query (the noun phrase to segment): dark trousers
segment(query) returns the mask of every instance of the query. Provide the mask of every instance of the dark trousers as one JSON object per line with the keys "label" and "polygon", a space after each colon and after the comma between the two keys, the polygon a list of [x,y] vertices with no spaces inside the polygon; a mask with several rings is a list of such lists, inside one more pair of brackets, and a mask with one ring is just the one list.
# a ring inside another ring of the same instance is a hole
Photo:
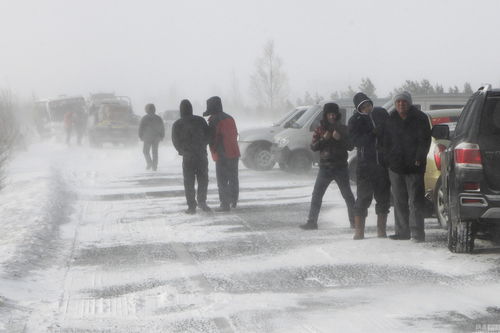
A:
{"label": "dark trousers", "polygon": [[[208,175],[208,161],[206,155],[199,156],[183,156],[183,173],[185,194],[187,202],[189,208],[194,208],[198,205],[205,205],[207,197],[207,189],[209,180]],[[195,180],[197,181],[198,187],[197,192],[195,189]]]}
{"label": "dark trousers", "polygon": [[354,212],[356,216],[366,217],[368,208],[371,204],[373,198],[374,196],[376,202],[375,209],[377,215],[384,214],[388,214],[390,206],[390,183],[388,169],[380,165],[363,163],[358,165],[356,172],[357,182],[357,198],[354,207]]}
{"label": "dark trousers", "polygon": [[66,133],[66,144],[69,144],[71,139],[72,133],[72,127],[68,127],[65,129]]}
{"label": "dark trousers", "polygon": [[405,174],[399,174],[389,170],[390,180],[394,203],[395,223],[395,234],[405,237],[425,238],[424,225],[424,202],[425,198],[424,181],[424,174],[419,173]]}
{"label": "dark trousers", "polygon": [[315,224],[317,223],[318,218],[322,203],[323,197],[328,187],[333,180],[335,180],[346,203],[350,222],[352,225],[354,216],[353,211],[355,200],[350,185],[349,176],[347,167],[337,168],[332,168],[320,167],[313,190],[311,203],[308,220],[308,223]]}
{"label": "dark trousers", "polygon": [[[143,146],[143,153],[148,167],[153,167],[151,168],[156,169],[158,165],[158,151],[159,141],[157,140],[145,140]],[[152,157],[151,155],[152,152]]]}
{"label": "dark trousers", "polygon": [[239,195],[239,191],[238,168],[239,158],[232,159],[220,158],[216,162],[216,173],[219,196],[221,206],[225,207],[229,207],[229,205],[237,203]]}

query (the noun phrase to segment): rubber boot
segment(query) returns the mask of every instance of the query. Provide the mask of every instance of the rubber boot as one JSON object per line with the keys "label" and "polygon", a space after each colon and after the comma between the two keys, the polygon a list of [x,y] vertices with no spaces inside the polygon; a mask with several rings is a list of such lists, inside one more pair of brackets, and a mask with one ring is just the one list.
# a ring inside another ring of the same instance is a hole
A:
{"label": "rubber boot", "polygon": [[381,214],[377,215],[377,237],[380,238],[387,238],[386,230],[387,218],[387,214]]}
{"label": "rubber boot", "polygon": [[353,238],[355,240],[359,240],[364,239],[365,218],[366,217],[356,216],[354,217],[355,232]]}

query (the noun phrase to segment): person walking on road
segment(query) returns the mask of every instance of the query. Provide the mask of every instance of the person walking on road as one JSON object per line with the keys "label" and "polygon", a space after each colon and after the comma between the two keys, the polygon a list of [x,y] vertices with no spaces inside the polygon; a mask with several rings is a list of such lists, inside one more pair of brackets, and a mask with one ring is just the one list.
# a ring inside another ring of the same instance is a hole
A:
{"label": "person walking on road", "polygon": [[[197,206],[206,212],[212,212],[206,203],[207,197],[207,189],[209,180],[208,175],[208,170],[207,147],[209,136],[209,128],[207,123],[203,117],[193,115],[193,109],[189,100],[185,99],[180,102],[180,119],[176,120],[172,126],[172,142],[175,148],[183,158],[183,173],[185,194],[188,207],[186,214],[194,214]],[[195,180],[197,180],[198,186],[197,193],[195,189]]]}
{"label": "person walking on road", "polygon": [[380,238],[386,238],[386,230],[387,216],[390,206],[390,183],[388,171],[384,161],[384,157],[382,152],[383,134],[383,130],[388,117],[388,113],[384,108],[378,107],[374,107],[371,99],[361,91],[355,95],[353,99],[354,105],[356,109],[348,122],[349,134],[354,145],[357,149],[357,165],[356,172],[357,196],[354,208],[354,215],[355,233],[353,239],[359,240],[364,238],[365,221],[367,216],[367,210],[371,203],[374,196],[376,203],[375,209],[377,216],[377,236]]}
{"label": "person walking on road", "polygon": [[158,149],[159,143],[164,137],[165,133],[164,124],[162,118],[155,114],[156,110],[154,104],[147,104],[145,108],[146,115],[142,117],[139,128],[139,138],[144,142],[143,147],[143,153],[147,164],[146,169],[156,171],[158,166]]}
{"label": "person walking on road", "polygon": [[389,169],[389,175],[394,203],[395,221],[395,234],[388,237],[394,240],[406,240],[411,238],[416,242],[425,242],[424,219],[423,215],[425,203],[424,175],[426,168],[427,155],[431,142],[431,129],[428,117],[421,111],[412,105],[412,96],[407,92],[402,92],[393,97],[396,110],[391,112],[387,121],[384,134],[384,149]]}
{"label": "person walking on road", "polygon": [[207,100],[207,109],[202,116],[210,116],[208,120],[210,131],[209,145],[212,157],[216,164],[216,174],[220,203],[220,207],[215,210],[225,212],[230,211],[231,206],[234,208],[237,204],[239,193],[238,166],[240,153],[237,141],[237,128],[234,119],[229,115],[223,111],[221,99],[217,96],[213,96]]}
{"label": "person walking on road", "polygon": [[347,165],[348,151],[352,150],[353,146],[350,140],[347,127],[340,123],[341,115],[337,103],[326,103],[323,108],[323,115],[319,126],[314,132],[311,147],[312,151],[319,151],[320,155],[319,170],[314,187],[307,223],[299,227],[305,230],[310,230],[318,228],[317,222],[322,203],[323,196],[331,182],[335,180],[347,205],[349,219],[351,227],[354,227],[354,220],[353,209],[355,201],[350,185],[348,170]]}

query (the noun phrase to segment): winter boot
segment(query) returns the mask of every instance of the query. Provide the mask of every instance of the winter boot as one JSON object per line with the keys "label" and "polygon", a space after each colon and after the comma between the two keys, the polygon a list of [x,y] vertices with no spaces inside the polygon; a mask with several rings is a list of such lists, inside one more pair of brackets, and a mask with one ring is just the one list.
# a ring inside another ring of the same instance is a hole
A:
{"label": "winter boot", "polygon": [[187,214],[192,215],[196,213],[196,207],[190,207],[184,212]]}
{"label": "winter boot", "polygon": [[205,203],[201,203],[198,205],[200,209],[201,209],[205,212],[210,213],[212,212],[212,209]]}
{"label": "winter boot", "polygon": [[387,238],[386,230],[387,218],[387,214],[381,214],[377,215],[377,237],[380,238]]}
{"label": "winter boot", "polygon": [[216,208],[215,209],[216,212],[228,212],[230,211],[230,207],[229,204],[221,204],[220,207]]}
{"label": "winter boot", "polygon": [[308,220],[308,222],[299,226],[301,229],[306,230],[317,230],[318,228],[317,222],[309,222]]}
{"label": "winter boot", "polygon": [[353,238],[355,240],[359,240],[364,239],[365,218],[366,217],[356,216],[355,216],[354,219],[355,228],[355,232]]}

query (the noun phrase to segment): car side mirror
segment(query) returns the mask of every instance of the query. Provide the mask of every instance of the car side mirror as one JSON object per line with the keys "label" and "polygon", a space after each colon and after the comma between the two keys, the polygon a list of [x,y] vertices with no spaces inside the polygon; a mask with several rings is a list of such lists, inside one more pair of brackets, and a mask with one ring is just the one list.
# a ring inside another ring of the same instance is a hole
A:
{"label": "car side mirror", "polygon": [[450,138],[450,131],[448,125],[442,124],[437,125],[433,126],[431,134],[432,136],[433,137],[438,140],[449,140]]}

